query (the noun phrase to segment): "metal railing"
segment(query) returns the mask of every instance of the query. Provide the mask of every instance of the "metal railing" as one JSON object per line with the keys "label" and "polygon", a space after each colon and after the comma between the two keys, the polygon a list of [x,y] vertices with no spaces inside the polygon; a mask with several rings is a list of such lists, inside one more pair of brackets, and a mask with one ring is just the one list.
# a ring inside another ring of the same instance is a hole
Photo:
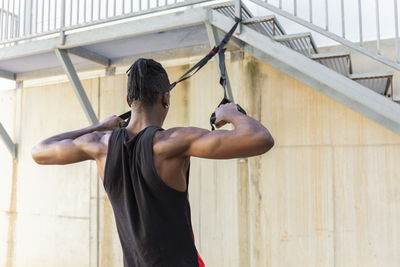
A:
{"label": "metal railing", "polygon": [[30,39],[47,35],[59,32],[116,20],[133,16],[198,4],[211,0],[0,0],[0,45],[12,45],[18,43],[18,41]]}
{"label": "metal railing", "polygon": [[[308,10],[307,15],[299,16],[299,9],[298,0],[248,0],[259,5],[298,24],[304,26],[333,40],[383,63],[395,70],[400,71],[400,52],[398,18],[398,0],[387,0],[383,1],[375,0],[373,6],[364,1],[358,0],[352,0],[356,6],[354,12],[348,12],[344,4],[349,4],[349,0],[305,0],[301,1],[303,10],[305,5]],[[385,25],[382,27],[381,23],[383,14],[379,11],[383,4],[387,5],[390,2],[392,9],[389,15],[385,13],[385,21],[392,20],[392,34],[394,38],[395,54],[395,58],[388,58],[381,55],[381,29],[389,26]],[[375,33],[376,49],[367,49],[365,46],[365,40],[364,36],[365,32],[365,18],[363,21],[363,16],[366,10],[370,11],[373,10],[373,17],[368,17],[368,20],[375,20]],[[320,7],[318,18],[324,17],[323,25],[319,24],[314,21],[317,16],[313,13],[314,7],[317,3]],[[349,40],[347,31],[358,32],[358,42]],[[339,10],[339,14],[333,13],[338,10],[328,8],[334,2],[340,4]],[[331,30],[332,26],[336,26],[339,22],[341,33],[334,33]],[[356,23],[346,23],[346,21],[354,20],[356,16]]]}

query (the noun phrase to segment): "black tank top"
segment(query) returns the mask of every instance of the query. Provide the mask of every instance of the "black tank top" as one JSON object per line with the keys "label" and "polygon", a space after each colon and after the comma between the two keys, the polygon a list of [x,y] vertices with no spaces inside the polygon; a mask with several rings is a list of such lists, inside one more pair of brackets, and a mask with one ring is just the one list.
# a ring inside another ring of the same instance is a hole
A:
{"label": "black tank top", "polygon": [[[110,200],[113,209],[119,236],[122,247],[125,267],[131,267],[164,266],[169,267],[198,266],[197,252],[195,247],[191,224],[190,209],[188,198],[188,192],[180,192],[166,185],[157,174],[153,158],[153,137],[155,132],[163,129],[156,126],[149,126],[130,139],[125,128],[121,128],[113,131],[109,140],[107,157],[104,176],[104,187]],[[189,170],[187,176],[187,185],[189,181]]]}

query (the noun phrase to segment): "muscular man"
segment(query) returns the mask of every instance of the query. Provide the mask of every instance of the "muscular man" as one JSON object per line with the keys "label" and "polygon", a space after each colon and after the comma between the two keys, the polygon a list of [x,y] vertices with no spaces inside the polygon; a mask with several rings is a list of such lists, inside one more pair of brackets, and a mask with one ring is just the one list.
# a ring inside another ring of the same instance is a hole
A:
{"label": "muscular man", "polygon": [[119,128],[120,118],[113,115],[100,123],[80,130],[65,133],[51,137],[41,142],[32,149],[33,159],[40,164],[68,164],[88,160],[95,160],[106,191],[113,208],[124,257],[124,266],[147,266],[188,267],[204,265],[195,248],[190,216],[190,208],[188,200],[189,165],[191,156],[212,159],[226,159],[255,156],[265,153],[273,146],[274,142],[268,130],[257,121],[237,111],[236,104],[223,105],[215,110],[217,128],[227,123],[232,123],[235,130],[218,130],[214,131],[193,127],[178,127],[165,130],[161,128],[167,115],[170,104],[170,84],[166,71],[158,62],[150,59],[139,59],[131,67],[128,74],[127,101],[131,109],[131,120],[125,128]]}

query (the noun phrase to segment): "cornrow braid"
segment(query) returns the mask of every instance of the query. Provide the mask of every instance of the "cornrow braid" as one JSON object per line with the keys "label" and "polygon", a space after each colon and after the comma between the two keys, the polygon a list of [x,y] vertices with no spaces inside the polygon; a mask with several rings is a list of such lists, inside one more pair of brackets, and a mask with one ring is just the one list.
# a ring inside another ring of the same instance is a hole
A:
{"label": "cornrow braid", "polygon": [[157,62],[151,59],[138,58],[127,71],[128,75],[127,89],[127,93],[129,104],[132,104],[133,101],[139,101],[144,104],[149,105],[154,104],[158,97],[161,93],[169,91],[170,87],[170,84],[167,73],[160,63]]}

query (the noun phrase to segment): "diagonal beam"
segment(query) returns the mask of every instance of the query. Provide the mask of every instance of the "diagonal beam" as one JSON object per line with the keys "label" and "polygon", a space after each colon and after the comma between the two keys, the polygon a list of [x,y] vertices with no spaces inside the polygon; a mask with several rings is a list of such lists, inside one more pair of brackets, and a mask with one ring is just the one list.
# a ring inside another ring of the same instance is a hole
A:
{"label": "diagonal beam", "polygon": [[0,77],[3,78],[11,80],[15,80],[16,79],[16,75],[15,73],[3,70],[0,70]]}
{"label": "diagonal beam", "polygon": [[[205,24],[209,41],[211,48],[215,46],[220,42],[218,33],[216,27],[207,22]],[[227,95],[229,99],[233,102],[234,102],[233,93],[232,95],[232,90],[227,71],[226,73],[226,83]],[[216,64],[220,74],[219,64],[219,59],[218,55],[214,57]]]}
{"label": "diagonal beam", "polygon": [[110,65],[111,60],[108,58],[99,54],[82,47],[74,47],[76,48],[72,48],[68,49],[68,53],[73,54],[80,57],[107,67],[111,66]]}
{"label": "diagonal beam", "polygon": [[56,48],[55,52],[62,65],[63,68],[69,80],[72,85],[82,107],[88,120],[93,124],[98,123],[97,115],[96,116],[89,100],[80,81],[75,69],[68,54],[65,50],[57,49]]}
{"label": "diagonal beam", "polygon": [[17,146],[12,140],[3,126],[0,121],[0,136],[3,141],[8,149],[12,156],[14,161],[18,160],[17,159]]}

